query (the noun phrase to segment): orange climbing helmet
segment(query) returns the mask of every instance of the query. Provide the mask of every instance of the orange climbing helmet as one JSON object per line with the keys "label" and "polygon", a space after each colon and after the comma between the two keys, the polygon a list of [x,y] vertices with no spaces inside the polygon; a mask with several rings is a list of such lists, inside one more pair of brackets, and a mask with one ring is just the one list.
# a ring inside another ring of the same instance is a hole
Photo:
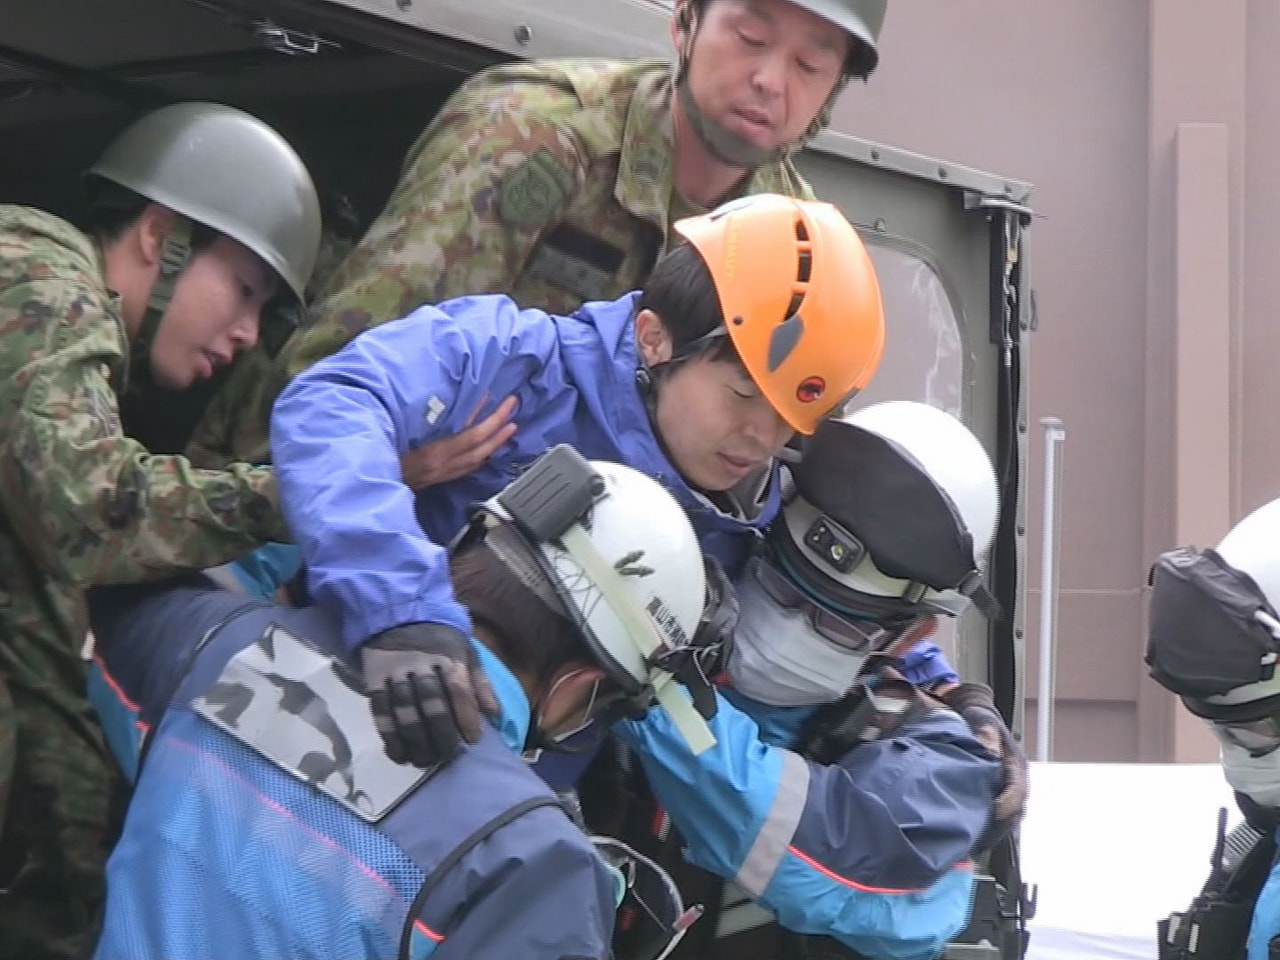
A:
{"label": "orange climbing helmet", "polygon": [[673,228],[700,253],[715,286],[727,332],[750,376],[780,416],[798,432],[812,435],[819,423],[867,385],[879,364],[883,352],[885,325],[880,289],[870,257],[858,233],[838,209],[829,203],[760,193],[732,201],[707,214],[677,221]]}

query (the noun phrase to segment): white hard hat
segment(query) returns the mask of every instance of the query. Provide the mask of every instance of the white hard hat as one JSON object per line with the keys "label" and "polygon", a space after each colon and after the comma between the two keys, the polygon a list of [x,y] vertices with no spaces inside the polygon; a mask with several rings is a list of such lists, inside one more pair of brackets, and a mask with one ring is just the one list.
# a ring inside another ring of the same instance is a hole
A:
{"label": "white hard hat", "polygon": [[[699,704],[711,698],[699,657],[716,653],[700,646],[708,605],[720,599],[710,595],[701,549],[689,519],[677,501],[653,479],[629,467],[602,461],[585,461],[570,446],[560,445],[534,463],[515,483],[480,507],[476,520],[482,525],[510,524],[520,531],[528,548],[515,557],[495,539],[495,553],[537,591],[536,580],[553,587],[560,607],[578,623],[589,649],[635,708],[644,709],[655,701],[669,713],[696,753],[715,744],[715,738],[681,686],[687,686]],[[537,571],[526,570],[530,557],[537,563]]]}
{"label": "white hard hat", "polygon": [[1275,500],[1257,509],[1234,526],[1218,545],[1216,551],[1225,562],[1237,570],[1247,574],[1274,606],[1280,601],[1280,500]]}

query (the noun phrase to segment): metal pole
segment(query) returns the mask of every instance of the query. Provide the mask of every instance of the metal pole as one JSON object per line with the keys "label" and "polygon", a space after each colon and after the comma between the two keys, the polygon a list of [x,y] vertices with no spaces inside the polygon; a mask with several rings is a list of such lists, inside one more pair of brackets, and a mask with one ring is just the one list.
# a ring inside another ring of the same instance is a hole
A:
{"label": "metal pole", "polygon": [[1042,530],[1041,589],[1039,642],[1040,653],[1037,716],[1036,758],[1040,761],[1051,760],[1052,722],[1054,706],[1058,555],[1058,530],[1060,518],[1059,490],[1062,466],[1061,448],[1067,436],[1062,421],[1054,417],[1045,417],[1039,420],[1044,432],[1044,484]]}

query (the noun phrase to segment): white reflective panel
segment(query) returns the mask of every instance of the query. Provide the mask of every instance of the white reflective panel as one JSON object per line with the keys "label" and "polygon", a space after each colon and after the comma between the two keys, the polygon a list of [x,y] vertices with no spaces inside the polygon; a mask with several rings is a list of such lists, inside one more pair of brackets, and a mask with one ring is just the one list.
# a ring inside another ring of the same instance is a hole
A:
{"label": "white reflective panel", "polygon": [[877,244],[872,240],[867,245],[879,278],[886,317],[886,345],[881,365],[868,387],[849,404],[852,409],[887,400],[904,399],[922,401],[959,417],[962,412],[964,365],[963,342],[958,319],[940,276],[929,263],[909,251]]}

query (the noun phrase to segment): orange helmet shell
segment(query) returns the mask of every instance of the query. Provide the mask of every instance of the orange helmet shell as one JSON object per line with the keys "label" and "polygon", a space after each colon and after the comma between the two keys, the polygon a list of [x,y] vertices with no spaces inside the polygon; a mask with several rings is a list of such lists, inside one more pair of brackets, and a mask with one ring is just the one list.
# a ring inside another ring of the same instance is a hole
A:
{"label": "orange helmet shell", "polygon": [[708,214],[676,221],[673,228],[697,249],[712,276],[729,336],[755,384],[787,423],[802,434],[812,434],[821,421],[870,382],[883,354],[885,324],[880,289],[870,257],[858,233],[837,208],[828,203],[760,193],[730,202]]}

